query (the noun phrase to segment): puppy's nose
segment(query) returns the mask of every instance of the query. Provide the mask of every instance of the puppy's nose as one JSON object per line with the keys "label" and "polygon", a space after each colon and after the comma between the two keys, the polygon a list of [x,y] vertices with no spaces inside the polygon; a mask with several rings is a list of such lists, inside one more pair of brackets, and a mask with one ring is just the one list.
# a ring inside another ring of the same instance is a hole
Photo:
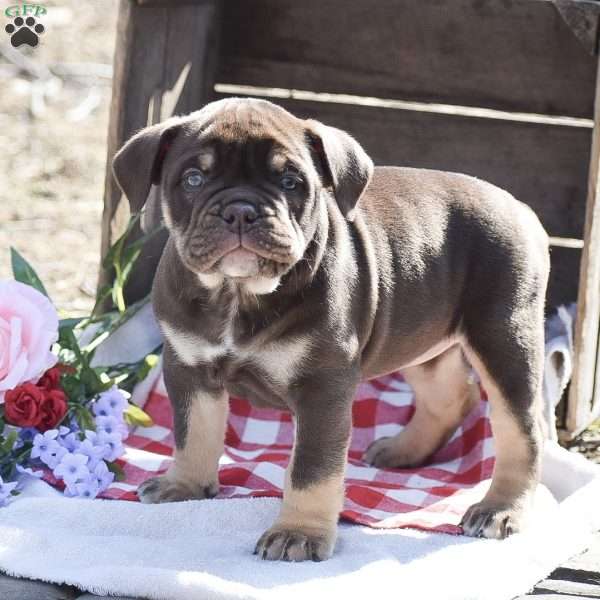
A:
{"label": "puppy's nose", "polygon": [[258,217],[258,214],[255,207],[250,202],[244,201],[234,201],[226,206],[221,215],[224,221],[229,225],[236,227],[242,227],[254,223]]}

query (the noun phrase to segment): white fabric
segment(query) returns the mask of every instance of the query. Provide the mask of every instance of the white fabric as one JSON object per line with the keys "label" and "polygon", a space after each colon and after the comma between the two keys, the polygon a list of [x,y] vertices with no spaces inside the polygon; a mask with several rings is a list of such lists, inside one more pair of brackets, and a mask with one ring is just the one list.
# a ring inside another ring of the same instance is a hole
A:
{"label": "white fabric", "polygon": [[546,321],[545,328],[545,338],[546,336],[543,388],[544,405],[543,410],[544,416],[547,426],[548,437],[556,441],[558,438],[556,426],[556,407],[562,398],[567,385],[571,378],[573,366],[573,337],[574,321],[576,313],[576,303],[568,306],[560,306],[555,314]]}
{"label": "white fabric", "polygon": [[69,499],[61,497],[41,482],[32,482],[25,495],[0,511],[0,569],[14,575],[75,585],[87,591],[173,600],[244,599],[348,598],[396,596],[413,600],[507,600],[527,591],[563,561],[586,548],[591,532],[600,528],[600,468],[550,442],[544,453],[544,487],[540,487],[534,521],[527,531],[503,541],[487,540],[406,530],[376,530],[354,525],[342,525],[334,558],[322,563],[272,563],[260,560],[251,554],[255,542],[277,515],[278,499],[209,500],[160,505],[144,505],[130,502]]}

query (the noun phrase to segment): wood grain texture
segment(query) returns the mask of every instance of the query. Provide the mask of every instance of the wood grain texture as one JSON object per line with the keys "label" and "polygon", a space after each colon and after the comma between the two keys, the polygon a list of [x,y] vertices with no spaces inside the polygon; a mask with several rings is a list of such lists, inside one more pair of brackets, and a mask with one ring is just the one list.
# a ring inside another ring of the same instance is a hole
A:
{"label": "wood grain texture", "polygon": [[600,598],[600,586],[593,584],[582,583],[574,581],[569,581],[548,579],[541,582],[536,585],[536,594],[543,593],[555,593],[562,596],[568,595],[578,599],[582,598]]}
{"label": "wood grain texture", "polygon": [[11,577],[0,573],[0,599],[5,600],[74,600],[81,594],[80,590],[71,586],[61,586],[45,582]]}
{"label": "wood grain texture", "polygon": [[317,118],[327,124],[342,128],[354,136],[378,165],[396,165],[447,170],[469,174],[489,181],[507,190],[534,209],[551,236],[579,238],[583,235],[587,167],[589,163],[591,131],[585,128],[563,127],[388,109],[374,109],[369,107],[288,100],[275,101],[299,117]]}
{"label": "wood grain texture", "polygon": [[553,0],[561,15],[589,54],[594,55],[598,54],[599,19],[600,13],[600,5],[594,0],[579,0],[575,2],[572,0]]}
{"label": "wood grain texture", "polygon": [[546,300],[546,312],[549,313],[558,306],[563,305],[567,305],[577,300],[581,254],[581,250],[568,248],[550,247],[551,269]]}
{"label": "wood grain texture", "polygon": [[359,95],[493,108],[505,110],[589,118],[593,113],[595,62],[562,18],[552,2],[532,0],[380,0],[376,2],[337,0],[230,0],[224,3],[221,65],[218,76],[219,82]]}
{"label": "wood grain texture", "polygon": [[101,596],[88,593],[84,593],[76,598],[75,600],[145,600],[139,597],[137,598],[121,596],[112,596],[103,595]]}
{"label": "wood grain texture", "polygon": [[[600,356],[598,338],[600,323],[600,79],[599,77],[595,111],[595,126],[593,134],[589,172],[584,240],[584,246],[581,263],[575,338],[575,360],[566,418],[566,431],[574,435],[587,426],[600,409]],[[598,64],[600,73],[600,60]]]}
{"label": "wood grain texture", "polygon": [[[174,114],[191,112],[211,99],[214,82],[215,63],[218,57],[218,2],[210,0],[199,3],[166,7],[156,6],[139,6],[129,0],[121,0],[114,65],[113,90],[109,128],[101,251],[104,257],[109,247],[124,230],[129,216],[128,204],[114,180],[110,166],[114,154],[131,135],[143,127],[160,121]],[[135,301],[148,293],[165,238],[159,236],[146,244],[126,290],[128,301]],[[99,286],[111,280],[112,273],[101,268]],[[138,226],[130,238],[135,239],[142,234]]]}

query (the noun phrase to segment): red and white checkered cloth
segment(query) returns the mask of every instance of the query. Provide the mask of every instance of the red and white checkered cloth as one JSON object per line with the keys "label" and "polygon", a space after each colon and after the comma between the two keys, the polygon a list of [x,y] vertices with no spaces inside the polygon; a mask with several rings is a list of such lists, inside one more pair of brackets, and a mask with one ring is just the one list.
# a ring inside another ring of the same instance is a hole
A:
{"label": "red and white checkered cloth", "polygon": [[[428,466],[410,469],[377,469],[362,462],[361,456],[371,442],[381,437],[395,435],[409,421],[414,411],[413,393],[407,383],[396,373],[361,384],[353,407],[353,429],[346,475],[346,496],[342,519],[379,528],[411,527],[425,530],[460,534],[459,521],[468,506],[482,497],[481,485],[474,491],[473,486],[491,477],[494,461],[494,453],[485,395],[445,446],[433,456]],[[243,399],[231,398],[225,452],[220,463],[220,489],[219,498],[281,496],[284,482],[284,471],[290,459],[293,439],[293,424],[290,414],[270,409],[256,409]],[[144,480],[167,469],[174,444],[171,407],[160,382],[143,407],[155,421],[153,427],[135,429],[125,442],[127,450],[120,462],[126,476],[124,481],[115,483],[102,493],[102,497],[137,501],[135,490]]]}

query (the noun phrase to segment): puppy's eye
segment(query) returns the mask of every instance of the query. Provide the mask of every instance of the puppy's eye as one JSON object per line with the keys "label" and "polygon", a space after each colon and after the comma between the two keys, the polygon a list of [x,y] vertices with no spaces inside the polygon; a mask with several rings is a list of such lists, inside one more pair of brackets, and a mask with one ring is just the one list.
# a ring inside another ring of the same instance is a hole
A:
{"label": "puppy's eye", "polygon": [[196,191],[203,185],[204,181],[204,176],[199,169],[191,168],[184,171],[182,178],[182,182],[183,186],[186,191]]}
{"label": "puppy's eye", "polygon": [[284,175],[280,181],[280,187],[287,191],[291,191],[295,189],[300,182],[299,178],[292,175]]}

